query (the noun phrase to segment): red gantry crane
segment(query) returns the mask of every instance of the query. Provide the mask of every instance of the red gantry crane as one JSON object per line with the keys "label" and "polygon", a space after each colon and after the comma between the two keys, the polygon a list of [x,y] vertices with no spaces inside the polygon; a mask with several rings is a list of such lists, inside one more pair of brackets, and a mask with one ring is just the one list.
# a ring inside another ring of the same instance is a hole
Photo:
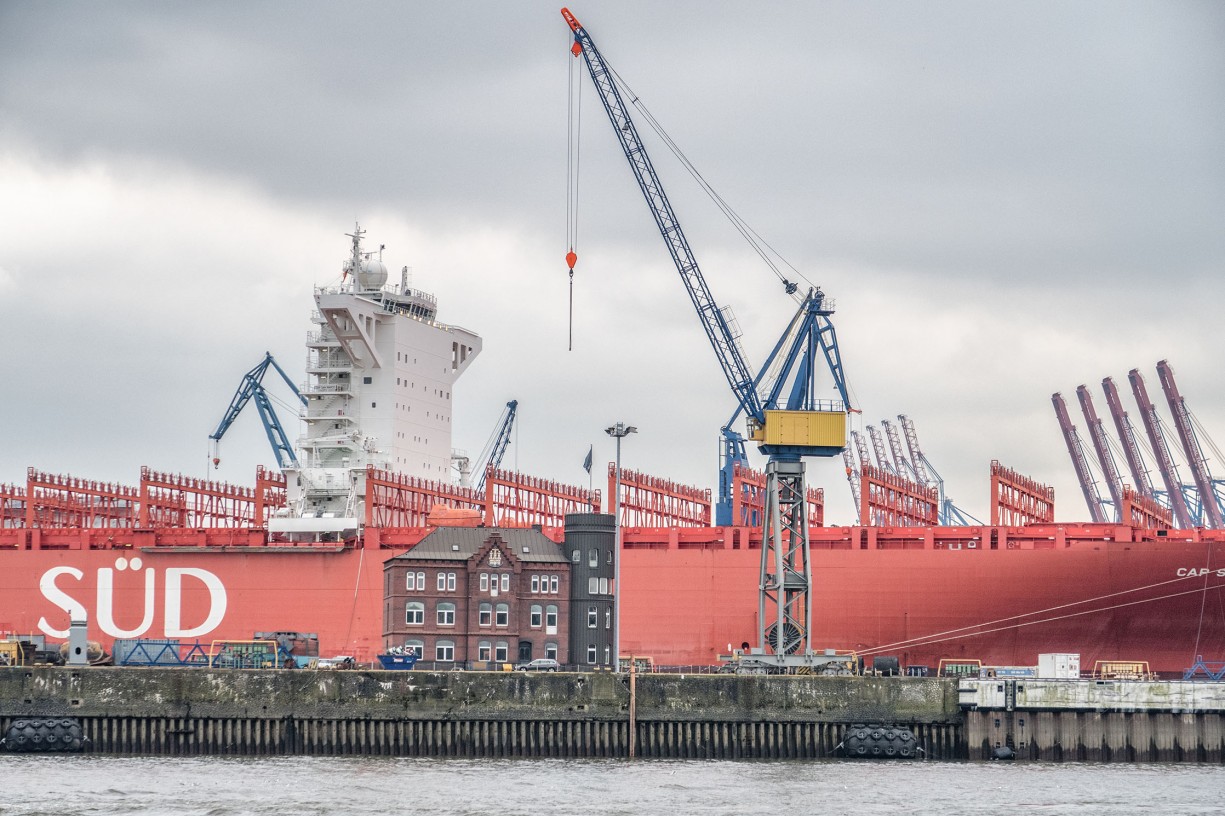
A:
{"label": "red gantry crane", "polygon": [[1114,508],[1113,515],[1116,522],[1121,521],[1121,515],[1123,486],[1103,424],[1097,415],[1088,388],[1084,385],[1079,385],[1076,392],[1084,415],[1090,438]]}
{"label": "red gantry crane", "polygon": [[1177,387],[1172,369],[1166,360],[1157,362],[1157,372],[1173,418],[1176,429],[1198,493],[1200,509],[1203,515],[1204,526],[1214,529],[1225,527],[1221,509],[1214,490],[1214,483],[1201,445],[1194,429],[1190,412]]}
{"label": "red gantry crane", "polygon": [[1070,455],[1072,459],[1077,478],[1089,510],[1092,523],[1106,523],[1106,519],[1098,486],[1089,469],[1082,442],[1076,428],[1071,421],[1064,401],[1060,393],[1054,393],[1052,397],[1053,406]]}
{"label": "red gantry crane", "polygon": [[1137,441],[1134,427],[1122,406],[1117,389],[1111,377],[1103,378],[1102,385],[1110,412],[1123,447],[1126,460],[1136,488],[1145,498],[1156,499],[1152,482]]}
{"label": "red gantry crane", "polygon": [[1148,397],[1144,381],[1138,369],[1132,369],[1128,375],[1141,417],[1160,473],[1167,492],[1169,504],[1174,514],[1175,521],[1180,529],[1190,529],[1195,526],[1182,488],[1181,480],[1162,431],[1156,407]]}

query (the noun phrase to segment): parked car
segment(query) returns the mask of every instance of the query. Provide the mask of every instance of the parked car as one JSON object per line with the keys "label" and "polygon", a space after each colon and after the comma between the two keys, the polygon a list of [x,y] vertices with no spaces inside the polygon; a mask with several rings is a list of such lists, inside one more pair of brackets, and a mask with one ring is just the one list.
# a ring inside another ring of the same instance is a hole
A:
{"label": "parked car", "polygon": [[520,664],[516,666],[516,671],[538,671],[555,672],[559,670],[560,666],[557,660],[550,658],[538,658],[529,662]]}

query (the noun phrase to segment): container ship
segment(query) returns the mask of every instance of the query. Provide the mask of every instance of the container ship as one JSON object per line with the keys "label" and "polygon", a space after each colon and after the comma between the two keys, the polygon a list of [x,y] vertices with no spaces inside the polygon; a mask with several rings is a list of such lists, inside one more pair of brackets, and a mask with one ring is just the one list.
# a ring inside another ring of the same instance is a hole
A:
{"label": "container ship", "polygon": [[[350,655],[365,663],[394,645],[384,636],[384,561],[409,551],[439,525],[533,528],[561,542],[567,514],[612,511],[621,524],[620,653],[648,657],[658,666],[709,667],[756,643],[765,475],[741,464],[731,468],[719,525],[712,523],[711,491],[609,466],[606,493],[501,469],[495,461],[455,481],[451,443],[452,387],[482,350],[477,333],[440,322],[434,297],[411,286],[406,273],[391,285],[380,254],[363,250],[361,229],[355,229],[340,286],[317,288],[300,419],[304,430],[280,469],[259,468],[250,487],[143,469],[134,485],[114,484],[29,469],[25,485],[0,485],[0,633],[66,640],[73,617],[87,619],[90,636],[105,645],[125,639],[238,640],[269,630],[316,634],[321,654]],[[991,465],[992,515],[990,524],[939,525],[940,496],[935,488],[848,455],[862,525],[825,527],[822,490],[809,489],[812,643],[866,657],[889,656],[918,671],[952,659],[999,666],[1034,666],[1042,653],[1077,653],[1088,667],[1099,661],[1144,661],[1154,673],[1180,674],[1200,657],[1225,657],[1225,530],[1173,527],[1170,511],[1149,497],[1124,490],[1114,522],[1055,524],[1051,490],[995,462]]]}

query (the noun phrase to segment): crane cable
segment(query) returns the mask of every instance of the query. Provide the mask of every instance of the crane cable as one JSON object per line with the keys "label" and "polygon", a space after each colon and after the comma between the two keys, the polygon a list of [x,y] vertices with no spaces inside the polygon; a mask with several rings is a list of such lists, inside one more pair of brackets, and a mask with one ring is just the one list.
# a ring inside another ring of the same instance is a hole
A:
{"label": "crane cable", "polygon": [[576,58],[582,53],[577,41],[571,51],[573,58],[568,58],[569,67],[568,82],[567,163],[566,234],[567,253],[565,258],[569,271],[568,349],[573,350],[573,299],[574,267],[577,261],[576,247],[578,228],[579,174],[581,114],[581,66]]}
{"label": "crane cable", "polygon": [[774,259],[776,258],[809,286],[815,285],[756,232],[722,197],[706,180],[640,99],[613,67],[605,65],[615,82],[629,97],[633,106],[641,113],[645,121],[745,240],[753,250],[783,283],[788,294],[799,303],[803,300],[803,295],[798,292],[799,287],[786,277]]}

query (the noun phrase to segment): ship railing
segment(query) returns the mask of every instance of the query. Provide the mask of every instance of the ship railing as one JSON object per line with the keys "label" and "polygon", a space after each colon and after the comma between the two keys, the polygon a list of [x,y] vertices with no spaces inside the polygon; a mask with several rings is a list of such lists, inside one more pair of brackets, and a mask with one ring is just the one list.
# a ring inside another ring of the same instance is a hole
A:
{"label": "ship railing", "polygon": [[345,384],[328,385],[322,384],[313,384],[305,383],[299,385],[299,392],[306,394],[310,393],[321,394],[337,394],[350,392],[352,386]]}
{"label": "ship railing", "polygon": [[329,332],[325,332],[321,331],[317,332],[307,332],[306,341],[309,344],[325,344],[339,346],[340,342],[334,335]]}

